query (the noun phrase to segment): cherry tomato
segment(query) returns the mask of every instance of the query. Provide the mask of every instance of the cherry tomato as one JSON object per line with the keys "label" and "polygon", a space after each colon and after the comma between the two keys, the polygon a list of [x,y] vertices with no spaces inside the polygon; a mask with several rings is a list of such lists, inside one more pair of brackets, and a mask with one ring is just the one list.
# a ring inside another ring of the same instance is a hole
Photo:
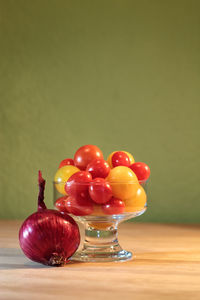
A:
{"label": "cherry tomato", "polygon": [[66,183],[65,188],[66,193],[72,196],[76,196],[78,195],[87,197],[89,192],[88,190],[89,186],[89,184],[92,180],[92,177],[90,173],[85,171],[79,171],[71,176]]}
{"label": "cherry tomato", "polygon": [[108,156],[107,161],[111,169],[112,167],[113,169],[112,162],[112,157],[114,154],[115,153],[118,151],[115,151],[113,152]]}
{"label": "cherry tomato", "polygon": [[126,151],[122,151],[124,152],[129,156],[130,164],[132,164],[136,161],[135,160],[131,153],[130,153]]}
{"label": "cherry tomato", "polygon": [[124,213],[125,207],[125,205],[123,201],[119,199],[115,198],[112,198],[110,201],[102,205],[102,209],[105,214],[109,215],[120,214]]}
{"label": "cherry tomato", "polygon": [[103,155],[101,151],[97,146],[93,145],[87,145],[80,147],[76,152],[74,158],[74,162],[75,166],[76,166],[81,170],[85,170],[87,166],[92,160],[97,159],[103,159]]}
{"label": "cherry tomato", "polygon": [[104,214],[102,210],[102,205],[101,204],[93,203],[94,204],[93,209],[94,207],[92,215],[99,216],[104,216]]}
{"label": "cherry tomato", "polygon": [[[113,224],[114,223],[106,222],[89,222],[88,224],[95,229],[100,230],[106,229],[112,226]],[[103,215],[105,215],[104,213]]]}
{"label": "cherry tomato", "polygon": [[92,181],[91,182],[89,188],[89,194],[92,200],[97,203],[99,204],[108,202],[111,199],[112,195],[112,191],[111,187],[109,183],[104,180],[106,179],[100,178],[96,178]]}
{"label": "cherry tomato", "polygon": [[77,197],[71,196],[70,195],[67,199],[67,204],[66,202],[67,209],[69,213],[78,216],[83,216],[92,214],[93,210],[93,204],[90,198],[89,197],[75,196]]}
{"label": "cherry tomato", "polygon": [[130,165],[130,161],[129,157],[125,152],[121,151],[119,151],[115,152],[112,156],[112,166],[114,167],[121,166],[125,166],[129,167]]}
{"label": "cherry tomato", "polygon": [[134,212],[143,210],[146,204],[147,198],[145,191],[141,185],[138,189],[135,196],[128,199],[124,200],[125,206],[125,212]]}
{"label": "cherry tomato", "polygon": [[68,158],[63,160],[60,162],[59,168],[60,168],[67,165],[74,165],[74,163],[73,159]]}
{"label": "cherry tomato", "polygon": [[[112,156],[117,152],[120,152],[118,151],[115,151],[113,152],[108,156],[107,161],[111,169],[112,167],[113,169],[112,160]],[[133,164],[135,161],[132,155],[133,154],[128,153],[130,152],[124,151],[120,151],[121,152],[123,152],[128,155],[130,162],[130,164]]]}
{"label": "cherry tomato", "polygon": [[148,165],[142,162],[137,162],[133,164],[130,167],[130,168],[136,175],[139,181],[144,181],[148,179],[150,175],[150,169]]}
{"label": "cherry tomato", "polygon": [[98,177],[105,178],[107,177],[110,171],[110,168],[108,164],[105,160],[101,159],[96,159],[92,161],[87,165],[86,171],[90,172],[92,176],[93,179]]}
{"label": "cherry tomato", "polygon": [[[106,221],[107,222],[101,222],[103,221],[99,222],[92,221],[88,223],[90,226],[98,230],[100,230],[108,228],[112,226],[114,224]],[[94,203],[94,209],[92,213],[93,216],[105,216],[105,214],[102,209],[102,205],[98,204],[100,205]]]}
{"label": "cherry tomato", "polygon": [[65,197],[61,197],[57,199],[55,203],[55,207],[61,212],[66,212],[66,213],[68,212],[66,204],[68,196],[63,196]]}
{"label": "cherry tomato", "polygon": [[105,179],[110,183],[112,190],[114,198],[115,197],[123,200],[131,197],[134,196],[138,188],[139,183],[137,178],[133,171],[129,168],[124,166],[119,166],[112,169],[111,170],[107,178]]}
{"label": "cherry tomato", "polygon": [[65,195],[66,195],[65,186],[65,184],[69,178],[70,177],[75,173],[81,171],[76,167],[71,165],[67,165],[67,166],[62,167],[58,169],[56,173],[54,178],[55,186],[59,193]]}

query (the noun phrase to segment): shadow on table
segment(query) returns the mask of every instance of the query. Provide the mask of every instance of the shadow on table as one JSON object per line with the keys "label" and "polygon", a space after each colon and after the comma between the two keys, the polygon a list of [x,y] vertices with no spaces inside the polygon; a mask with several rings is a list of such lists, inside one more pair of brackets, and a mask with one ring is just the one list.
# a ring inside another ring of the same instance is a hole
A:
{"label": "shadow on table", "polygon": [[[171,264],[169,265],[178,264],[189,263],[200,264],[200,251],[194,252],[194,250],[191,256],[187,251],[172,251],[164,252],[166,251],[158,252],[152,252],[141,252],[133,254],[133,260],[128,261],[123,264],[124,267],[132,265],[133,267],[137,265],[144,266],[152,265],[156,266],[157,265],[162,265]],[[43,265],[32,261],[27,258],[19,248],[0,248],[0,270],[23,269],[36,269],[51,268],[53,267]],[[80,262],[75,261],[71,261],[66,266],[85,264]],[[105,267],[109,265],[110,268],[110,263],[100,263],[100,265]],[[98,264],[87,264],[87,268],[88,267],[92,268]],[[112,264],[113,267],[118,267],[120,264]]]}
{"label": "shadow on table", "polygon": [[[32,261],[27,258],[26,257],[21,250],[22,249],[16,248],[0,248],[0,270],[22,269],[34,269],[53,268],[50,266],[46,266]],[[76,262],[72,261],[74,262],[69,262],[69,265],[75,264],[80,262]],[[68,265],[67,263],[66,267]]]}

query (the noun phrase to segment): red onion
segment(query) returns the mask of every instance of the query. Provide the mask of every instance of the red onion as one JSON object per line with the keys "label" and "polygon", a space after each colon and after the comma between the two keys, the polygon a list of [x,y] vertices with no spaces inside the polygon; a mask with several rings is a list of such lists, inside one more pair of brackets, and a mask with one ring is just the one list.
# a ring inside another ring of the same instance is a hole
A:
{"label": "red onion", "polygon": [[40,170],[38,180],[39,184],[38,207],[38,211],[34,213],[25,220],[20,229],[19,234],[19,238],[20,246],[26,256],[30,259],[37,262],[47,265],[55,265],[57,266],[65,264],[68,260],[68,258],[72,256],[77,249],[79,245],[80,241],[80,235],[78,226],[74,220],[68,215],[52,209],[47,209],[44,201],[44,197],[45,181],[42,177]]}

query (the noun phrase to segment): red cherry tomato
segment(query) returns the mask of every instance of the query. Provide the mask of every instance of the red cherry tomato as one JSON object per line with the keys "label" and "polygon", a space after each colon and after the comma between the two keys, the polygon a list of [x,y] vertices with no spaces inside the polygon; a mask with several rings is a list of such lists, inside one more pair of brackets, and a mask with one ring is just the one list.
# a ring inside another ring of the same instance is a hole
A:
{"label": "red cherry tomato", "polygon": [[60,168],[67,165],[74,165],[74,160],[69,158],[65,159],[60,162],[59,168]]}
{"label": "red cherry tomato", "polygon": [[83,216],[92,214],[93,210],[93,204],[90,198],[89,197],[75,196],[77,197],[72,196],[69,196],[66,203],[67,209],[69,213],[78,216]]}
{"label": "red cherry tomato", "polygon": [[71,176],[68,180],[65,185],[65,190],[68,195],[73,196],[78,196],[76,195],[83,196],[88,196],[89,190],[88,192],[89,184],[92,180],[92,177],[90,173],[85,171],[79,171]]}
{"label": "red cherry tomato", "polygon": [[95,159],[87,165],[86,171],[90,172],[92,176],[93,179],[98,177],[102,178],[106,178],[108,175],[110,171],[110,168],[107,162],[108,161],[106,161],[102,159]]}
{"label": "red cherry tomato", "polygon": [[135,173],[139,181],[144,181],[148,179],[150,175],[150,169],[148,165],[142,162],[135,162],[137,163],[133,163],[130,167],[134,173]]}
{"label": "red cherry tomato", "polygon": [[89,194],[91,198],[94,202],[99,204],[108,202],[111,199],[112,195],[112,190],[110,185],[105,179],[101,178],[96,178],[90,183],[89,190]]}
{"label": "red cherry tomato", "polygon": [[129,157],[125,152],[121,151],[118,151],[114,153],[112,157],[112,164],[113,168],[119,166],[125,166],[129,167],[130,165],[130,161]]}
{"label": "red cherry tomato", "polygon": [[103,159],[103,155],[101,151],[97,146],[93,145],[87,145],[80,147],[76,152],[74,158],[75,167],[76,166],[81,170],[85,170],[87,166],[92,160],[97,159]]}
{"label": "red cherry tomato", "polygon": [[55,207],[61,212],[68,212],[66,204],[67,200],[68,197],[66,196],[62,197],[61,197],[57,199],[55,203]]}
{"label": "red cherry tomato", "polygon": [[120,214],[124,213],[125,207],[125,205],[123,201],[119,199],[115,198],[110,198],[112,199],[108,202],[102,205],[102,210],[105,214],[110,215],[116,214]]}

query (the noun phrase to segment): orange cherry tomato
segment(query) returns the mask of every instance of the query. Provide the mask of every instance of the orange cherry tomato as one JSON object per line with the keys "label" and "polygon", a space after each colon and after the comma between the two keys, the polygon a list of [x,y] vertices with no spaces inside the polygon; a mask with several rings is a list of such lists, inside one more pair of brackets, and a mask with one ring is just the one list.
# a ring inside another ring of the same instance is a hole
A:
{"label": "orange cherry tomato", "polygon": [[133,171],[129,168],[124,166],[119,166],[112,169],[111,170],[107,178],[105,179],[110,183],[112,190],[113,196],[115,197],[123,200],[134,196],[135,195],[139,185],[138,180],[136,176]]}
{"label": "orange cherry tomato", "polygon": [[135,212],[143,210],[146,204],[147,198],[146,193],[142,186],[139,186],[139,187],[134,197],[132,197],[128,199],[124,200],[125,206],[125,212]]}

